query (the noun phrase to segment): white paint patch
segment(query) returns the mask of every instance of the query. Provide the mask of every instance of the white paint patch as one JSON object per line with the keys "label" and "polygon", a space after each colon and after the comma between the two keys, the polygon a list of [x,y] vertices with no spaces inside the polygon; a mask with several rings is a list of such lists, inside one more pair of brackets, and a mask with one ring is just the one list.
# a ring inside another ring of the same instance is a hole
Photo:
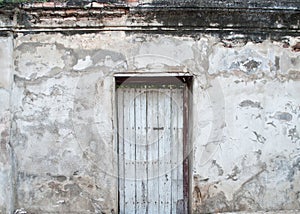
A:
{"label": "white paint patch", "polygon": [[74,70],[83,70],[93,65],[93,62],[90,56],[86,56],[85,59],[79,59],[76,65],[74,66],[73,67]]}

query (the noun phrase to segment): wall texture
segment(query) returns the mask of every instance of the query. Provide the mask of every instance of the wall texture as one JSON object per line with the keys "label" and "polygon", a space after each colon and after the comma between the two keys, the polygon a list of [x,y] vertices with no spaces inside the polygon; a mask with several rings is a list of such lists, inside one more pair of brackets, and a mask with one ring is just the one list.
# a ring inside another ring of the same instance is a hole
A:
{"label": "wall texture", "polygon": [[[212,10],[198,11],[199,14],[208,14],[206,21],[193,22],[184,16],[191,13],[181,12],[181,19],[164,19],[175,11],[136,9],[130,9],[121,7],[98,9],[72,9],[51,10],[31,6],[14,12],[15,16],[8,16],[11,12],[3,10],[2,29],[3,35],[0,39],[0,92],[1,96],[0,111],[1,154],[0,159],[0,209],[2,213],[22,212],[33,213],[118,213],[117,159],[114,74],[127,72],[136,73],[154,72],[169,73],[183,72],[193,75],[190,130],[190,199],[192,213],[254,211],[300,210],[300,121],[300,70],[299,23],[292,17],[299,17],[299,10],[289,9],[281,17],[279,13],[274,17],[282,22],[273,26],[278,30],[268,30],[268,21],[275,21],[269,14],[260,14],[267,21],[262,31],[253,24],[254,32],[245,32],[247,19],[235,29],[231,29],[239,23],[233,23],[235,11],[223,15],[230,18],[221,22]],[[263,25],[262,21],[253,19],[257,23]]]}
{"label": "wall texture", "polygon": [[12,150],[13,150],[10,137],[11,117],[11,100],[12,78],[13,51],[12,37],[0,37],[0,60],[1,64],[0,77],[0,132],[1,136],[0,147],[0,197],[0,212],[3,213],[7,212],[12,211],[13,207],[13,196],[14,192],[13,187],[13,170],[14,165],[13,160],[14,159]]}

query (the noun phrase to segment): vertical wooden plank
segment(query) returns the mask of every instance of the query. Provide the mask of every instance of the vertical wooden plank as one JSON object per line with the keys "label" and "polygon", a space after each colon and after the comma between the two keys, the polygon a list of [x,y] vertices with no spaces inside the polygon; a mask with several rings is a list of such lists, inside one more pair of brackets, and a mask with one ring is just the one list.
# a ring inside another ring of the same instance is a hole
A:
{"label": "vertical wooden plank", "polygon": [[[171,213],[172,195],[172,170],[172,145],[173,143],[171,137],[171,127],[167,133],[167,140],[165,145],[165,151],[167,170],[166,175],[167,173],[166,182],[166,187],[169,191],[167,192],[166,199],[167,200],[166,213]],[[165,124],[171,124],[171,120],[173,119],[173,115],[171,113],[171,108],[172,104],[171,102],[172,100],[171,89],[165,89],[167,93],[165,95],[166,107],[166,111],[168,111],[169,112],[166,119]]]}
{"label": "vertical wooden plank", "polygon": [[134,131],[135,139],[134,158],[134,171],[135,175],[134,180],[134,192],[135,206],[134,204],[135,209],[135,213],[136,213],[137,207],[137,191],[136,182],[138,175],[137,162],[137,142],[139,137],[137,134],[137,130],[138,126],[137,124],[139,120],[138,116],[138,110],[137,106],[139,105],[139,100],[138,98],[139,94],[138,89],[134,88],[134,97],[133,95],[134,101]]}
{"label": "vertical wooden plank", "polygon": [[[163,135],[167,132],[167,130],[163,130],[165,131],[162,136],[159,139],[158,160],[159,158],[159,173],[158,184],[160,188],[159,191],[159,209],[160,213],[164,213],[165,209],[164,204],[165,197],[164,196],[165,187],[164,182],[164,175],[165,171],[164,164],[164,149],[163,145],[164,141]],[[164,100],[162,100],[162,96],[161,93],[162,93],[159,89],[158,98],[158,110],[159,112],[164,111]],[[168,128],[164,123],[164,118],[160,117],[158,119],[158,126],[161,127]]]}
{"label": "vertical wooden plank", "polygon": [[[162,143],[161,136],[165,133],[160,134],[158,131],[157,154],[157,176],[156,181],[158,189],[157,190],[158,195],[157,196],[157,205],[158,213],[162,213],[163,209],[162,209],[163,207],[161,201],[162,201],[161,190],[162,184],[161,179],[161,175],[163,170],[159,167],[161,167],[161,156],[160,158],[161,150],[161,141]],[[157,112],[157,126],[159,127],[163,127],[160,121],[161,120],[160,115],[160,107],[161,109],[160,100],[160,90],[157,90],[156,101],[157,99],[157,104],[156,108]],[[164,127],[164,132],[165,130],[168,127]]]}
{"label": "vertical wooden plank", "polygon": [[183,163],[184,155],[183,134],[183,126],[184,128],[183,119],[183,89],[177,89],[175,99],[176,99],[177,109],[177,116],[178,114],[177,121],[177,132],[178,148],[177,153],[178,151],[178,156],[177,163],[178,161],[177,174],[177,207],[178,209],[178,205],[182,211],[181,207],[184,205],[182,202],[184,198],[183,191],[183,180],[184,182],[183,173]]}
{"label": "vertical wooden plank", "polygon": [[137,204],[135,213],[139,214],[140,213],[146,213],[147,191],[147,174],[146,170],[147,160],[146,152],[147,152],[146,146],[147,128],[147,94],[146,96],[147,90],[144,88],[140,88],[138,91],[138,95],[136,98],[136,132],[137,136],[136,141],[136,179],[135,183],[136,191],[136,204]]}
{"label": "vertical wooden plank", "polygon": [[146,176],[145,181],[146,189],[144,193],[145,195],[145,213],[149,214],[148,213],[149,206],[148,197],[148,187],[149,189],[148,182],[148,176],[149,170],[148,172],[149,165],[148,161],[149,151],[148,139],[150,134],[149,131],[150,130],[149,121],[150,120],[152,115],[149,115],[149,112],[151,112],[151,109],[149,109],[149,96],[151,97],[150,93],[149,92],[151,91],[147,90],[146,93],[146,155],[145,153],[146,159],[145,163],[146,171]]}
{"label": "vertical wooden plank", "polygon": [[136,208],[135,213],[137,213],[141,211],[141,195],[142,193],[140,183],[141,178],[140,176],[141,166],[140,168],[141,160],[141,151],[142,133],[141,129],[143,128],[142,120],[142,116],[141,111],[142,111],[141,102],[142,97],[141,99],[142,94],[141,89],[137,89],[137,93],[135,105],[136,119],[136,152],[136,162],[135,160],[136,168],[136,178],[135,183],[136,203]]}
{"label": "vertical wooden plank", "polygon": [[174,130],[175,125],[177,122],[177,106],[175,101],[174,103],[174,91],[175,90],[171,89],[170,94],[170,107],[171,115],[169,129],[170,129],[171,143],[171,165],[172,169],[171,174],[171,213],[176,213],[177,192],[177,161],[178,155],[177,151],[178,145],[178,139],[176,134],[176,130]]}
{"label": "vertical wooden plank", "polygon": [[154,136],[152,131],[153,125],[153,92],[150,88],[147,92],[147,125],[146,150],[147,168],[146,166],[147,179],[146,177],[147,189],[147,198],[146,213],[149,213],[149,211],[152,207],[150,203],[151,198],[152,196],[150,176],[151,176],[151,144]]}
{"label": "vertical wooden plank", "polygon": [[125,185],[125,206],[124,213],[134,213],[135,211],[135,154],[135,116],[134,101],[135,103],[134,96],[134,89],[127,89],[124,93],[124,111],[125,115],[124,120],[125,118],[124,127],[124,138],[125,140],[124,145],[124,149],[125,155],[124,153],[125,160],[124,158],[125,166],[125,177],[124,181]]}
{"label": "vertical wooden plank", "polygon": [[171,167],[170,146],[171,142],[170,135],[170,119],[172,115],[170,113],[170,89],[160,89],[159,98],[159,107],[160,115],[164,115],[159,118],[159,126],[164,128],[163,134],[160,138],[159,147],[159,156],[160,162],[159,167],[161,171],[159,180],[160,192],[160,213],[171,213]]}
{"label": "vertical wooden plank", "polygon": [[118,88],[117,91],[117,100],[118,124],[118,170],[119,190],[119,207],[120,213],[124,213],[125,207],[125,187],[124,178],[125,176],[124,171],[125,167],[124,156],[124,102],[123,98],[124,94],[124,89]]}
{"label": "vertical wooden plank", "polygon": [[182,89],[178,88],[174,88],[172,91],[171,108],[172,106],[172,117],[173,119],[170,126],[172,131],[171,136],[173,145],[172,146],[172,152],[171,156],[172,162],[172,201],[172,213],[176,213],[178,210],[178,201],[183,201],[183,177],[182,179],[183,173],[182,169],[183,149],[182,141],[183,129],[183,114],[182,116],[183,108],[183,93]]}
{"label": "vertical wooden plank", "polygon": [[158,151],[158,139],[161,131],[162,131],[158,125],[158,121],[159,113],[157,108],[158,102],[157,103],[158,89],[150,89],[148,95],[148,128],[149,126],[147,138],[148,156],[148,213],[159,213],[158,208],[158,192],[159,190],[157,186],[158,168],[157,160],[158,156],[157,149]]}

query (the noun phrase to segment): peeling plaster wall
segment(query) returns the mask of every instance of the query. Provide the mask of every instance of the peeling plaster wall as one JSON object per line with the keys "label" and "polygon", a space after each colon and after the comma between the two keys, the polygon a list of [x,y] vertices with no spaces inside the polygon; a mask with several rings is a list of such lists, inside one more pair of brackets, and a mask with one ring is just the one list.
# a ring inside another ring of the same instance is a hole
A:
{"label": "peeling plaster wall", "polygon": [[0,204],[0,213],[7,213],[11,212],[13,208],[12,203],[13,205],[13,172],[12,151],[10,139],[11,115],[10,104],[12,80],[12,72],[13,54],[13,50],[12,37],[0,37],[0,60],[1,64],[0,77],[0,136],[1,134],[0,141]]}
{"label": "peeling plaster wall", "polygon": [[77,213],[113,213],[117,211],[117,197],[116,160],[114,156],[113,131],[113,88],[112,79],[105,79],[109,68],[104,65],[106,57],[111,56],[111,61],[122,56],[113,52],[93,48],[92,43],[82,41],[83,37],[79,36],[73,37],[63,37],[59,35],[47,35],[43,34],[34,36],[21,36],[16,40],[15,57],[15,70],[13,94],[14,98],[13,103],[14,116],[13,127],[13,139],[15,152],[17,160],[17,207],[22,207],[31,212],[42,213],[46,212]]}
{"label": "peeling plaster wall", "polygon": [[[245,8],[241,11],[235,10],[194,8],[165,10],[152,5],[169,5],[167,1],[138,1],[142,6],[131,9],[123,6],[107,5],[100,3],[85,9],[62,7],[52,11],[53,2],[26,6],[15,10],[5,9],[0,15],[0,58],[1,62],[0,77],[0,213],[48,213],[118,213],[117,121],[116,114],[114,73],[174,73],[181,72],[193,75],[191,93],[189,130],[190,136],[190,197],[191,213],[211,213],[218,212],[300,210],[300,153],[299,149],[300,137],[300,51],[300,38],[295,36],[299,31],[298,10],[286,5],[298,5],[292,2],[260,1],[263,10],[247,10],[248,5],[228,4],[235,1],[224,1],[225,6]],[[249,19],[252,27],[277,28],[269,38],[267,32],[248,34]],[[179,1],[184,5],[194,5],[195,1]],[[220,1],[210,1],[214,8]],[[281,10],[284,6],[289,7],[284,14]],[[50,9],[40,9],[50,3]],[[234,25],[237,31],[231,31]],[[152,8],[148,10],[148,2]]]}
{"label": "peeling plaster wall", "polygon": [[[114,32],[92,33],[69,35],[43,33],[28,35],[19,34],[15,41],[13,96],[11,109],[13,116],[11,142],[15,151],[16,173],[16,187],[15,208],[24,208],[30,213],[56,212],[61,213],[116,213],[118,209],[117,194],[117,159],[115,137],[116,133],[114,72],[154,72],[185,71],[194,75],[192,94],[191,148],[190,152],[192,165],[191,182],[192,209],[194,213],[222,212],[229,211],[288,210],[300,209],[299,193],[300,189],[300,156],[299,152],[300,134],[299,120],[300,114],[300,83],[300,53],[285,47],[283,43],[266,40],[262,43],[235,43],[228,46],[217,38],[203,34],[197,38],[142,34],[127,34],[118,31]],[[10,104],[1,104],[1,111],[7,112]],[[298,42],[297,38],[289,38],[291,44]],[[1,89],[1,93],[8,97],[7,89]],[[2,118],[3,130],[8,129]],[[1,82],[6,81],[1,75]]]}
{"label": "peeling plaster wall", "polygon": [[205,41],[201,44],[208,50],[207,63],[207,85],[200,84],[203,79],[198,77],[194,85],[194,115],[193,144],[194,148],[193,159],[193,210],[198,213],[236,211],[279,210],[299,209],[299,136],[300,130],[299,125],[300,109],[299,103],[300,97],[299,92],[300,88],[299,79],[299,53],[292,52],[289,48],[283,48],[281,43],[266,41],[260,44],[247,43],[238,47],[228,48],[219,43],[211,45]]}

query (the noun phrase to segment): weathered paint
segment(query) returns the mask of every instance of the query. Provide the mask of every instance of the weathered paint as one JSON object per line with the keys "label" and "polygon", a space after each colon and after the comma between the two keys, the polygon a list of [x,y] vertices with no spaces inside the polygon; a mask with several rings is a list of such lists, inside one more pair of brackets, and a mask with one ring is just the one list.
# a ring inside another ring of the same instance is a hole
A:
{"label": "weathered paint", "polygon": [[[190,96],[189,145],[190,164],[189,179],[190,209],[193,213],[283,210],[299,210],[299,146],[300,140],[299,119],[300,115],[299,100],[300,55],[299,48],[299,24],[289,27],[285,35],[285,27],[278,30],[279,36],[273,41],[273,30],[264,29],[262,34],[249,32],[242,28],[240,34],[232,33],[231,26],[227,26],[228,33],[226,37],[204,30],[213,23],[207,22],[200,31],[193,27],[189,30],[184,25],[185,33],[178,32],[180,20],[158,20],[153,15],[167,12],[159,10],[155,12],[148,11],[147,19],[136,10],[132,10],[128,16],[128,9],[121,8],[113,10],[115,16],[102,20],[105,25],[101,30],[101,19],[96,17],[94,23],[84,20],[88,13],[81,9],[76,12],[85,14],[78,22],[79,27],[73,19],[61,19],[60,15],[40,20],[31,19],[19,23],[16,16],[1,15],[1,54],[1,68],[0,86],[1,100],[0,107],[1,123],[1,170],[0,208],[3,213],[23,208],[29,213],[116,213],[118,209],[118,163],[117,124],[115,92],[115,74],[169,74],[183,73],[194,76],[189,92]],[[298,17],[298,10],[289,8],[287,14],[280,16],[282,9],[274,11],[287,23],[291,17]],[[49,10],[27,10],[23,15],[44,12],[49,15]],[[128,17],[138,14],[134,20],[141,21],[137,29]],[[87,24],[97,26],[88,30]],[[222,28],[214,26],[222,34]],[[157,28],[166,24],[166,29]],[[71,16],[77,13],[68,11]]]}
{"label": "weathered paint", "polygon": [[[128,35],[121,32],[66,36],[41,34],[19,36],[16,41],[15,58],[16,69],[13,96],[14,121],[12,141],[15,149],[18,164],[18,207],[24,207],[30,211],[41,210],[63,210],[87,212],[101,209],[107,212],[118,209],[117,194],[117,174],[116,147],[113,130],[117,122],[113,122],[114,96],[114,73],[125,71],[165,72],[177,66],[182,67],[194,76],[192,92],[193,96],[192,109],[192,141],[193,167],[191,177],[193,198],[192,207],[195,212],[248,210],[298,209],[297,199],[297,151],[299,140],[299,86],[296,66],[299,53],[282,47],[282,43],[267,41],[257,44],[251,43],[231,48],[226,47],[214,37],[204,36],[198,41],[188,37],[153,36],[144,34]],[[261,62],[257,68],[243,67],[246,52],[248,57]],[[74,69],[75,64],[89,58],[94,61],[86,66],[81,72]],[[28,44],[31,48],[30,64],[34,66],[30,70],[26,64],[28,49],[23,44]],[[43,68],[45,62],[54,68]],[[230,62],[240,66],[235,68],[230,66]],[[43,203],[45,196],[52,201],[49,206],[49,199]],[[56,176],[66,176],[58,181]],[[141,41],[136,42],[136,38],[145,38]],[[83,201],[82,194],[88,194]],[[39,161],[32,164],[32,159]],[[57,203],[63,199],[65,203]],[[74,189],[67,188],[70,184]],[[28,194],[29,189],[34,193]],[[53,53],[54,57],[47,57]]]}
{"label": "weathered paint", "polygon": [[11,107],[11,96],[12,78],[13,56],[13,50],[12,37],[0,37],[0,61],[1,65],[0,74],[0,213],[6,213],[13,212],[14,194],[14,186],[13,188],[14,178],[14,165],[13,154],[11,144]]}
{"label": "weathered paint", "polygon": [[120,213],[184,213],[184,207],[179,205],[183,198],[183,116],[183,84],[180,89],[175,85],[170,85],[163,87],[160,85],[143,84],[135,87],[131,86],[123,87],[126,82],[117,89],[118,103],[118,119],[119,169],[119,188],[120,200],[119,209]]}

